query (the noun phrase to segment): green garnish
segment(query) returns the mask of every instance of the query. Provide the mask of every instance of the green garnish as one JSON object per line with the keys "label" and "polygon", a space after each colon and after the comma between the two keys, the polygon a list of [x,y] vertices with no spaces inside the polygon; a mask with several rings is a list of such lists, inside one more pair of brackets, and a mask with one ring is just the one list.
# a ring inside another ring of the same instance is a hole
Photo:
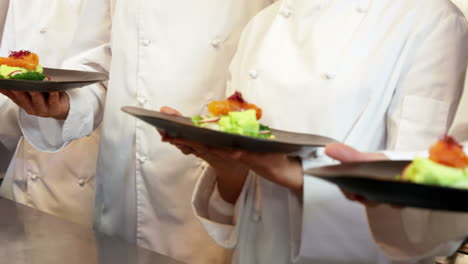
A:
{"label": "green garnish", "polygon": [[207,117],[195,116],[191,118],[191,119],[195,126],[206,127],[212,126],[214,123],[218,131],[219,130],[228,133],[267,139],[273,138],[270,128],[259,123],[256,117],[256,111],[252,109],[249,110],[236,112],[230,112],[228,115],[219,117],[219,120],[214,122],[208,122],[200,124],[201,121],[205,121],[210,118],[212,119],[217,117]]}
{"label": "green garnish", "polygon": [[196,116],[192,117],[191,119],[194,124],[198,126],[200,121],[204,119],[199,115]]}
{"label": "green garnish", "polygon": [[43,73],[29,71],[27,72],[15,75],[10,77],[10,79],[23,80],[30,80],[41,81],[45,79],[46,77]]}
{"label": "green garnish", "polygon": [[423,158],[417,157],[405,170],[403,174],[399,178],[399,179],[421,184],[435,185],[449,187],[464,188],[468,188],[468,172],[466,169],[462,169],[450,167],[437,163],[427,158]]}

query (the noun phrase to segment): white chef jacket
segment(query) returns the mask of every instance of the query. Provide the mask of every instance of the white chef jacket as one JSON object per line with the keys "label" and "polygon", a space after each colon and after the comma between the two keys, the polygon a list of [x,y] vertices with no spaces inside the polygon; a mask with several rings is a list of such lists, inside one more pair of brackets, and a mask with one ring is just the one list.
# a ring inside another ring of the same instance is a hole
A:
{"label": "white chef jacket", "polygon": [[[185,157],[175,148],[162,142],[154,128],[120,111],[121,106],[130,105],[154,109],[168,104],[188,115],[200,114],[205,102],[221,99],[224,95],[229,63],[236,49],[241,30],[251,17],[271,2],[270,0],[245,0],[163,1],[147,0],[111,1],[89,1],[75,41],[76,45],[83,49],[79,52],[73,50],[67,65],[84,69],[109,69],[110,79],[106,98],[96,182],[95,227],[100,231],[136,242],[142,246],[189,263],[221,263],[230,258],[229,252],[216,245],[203,229],[191,210],[190,198],[196,181],[201,171],[200,162],[192,157]],[[69,141],[89,134],[101,120],[106,87],[95,85],[69,92],[70,100],[70,112],[64,124],[55,120],[32,117],[20,111],[20,124],[25,135],[37,148],[47,151],[54,151]]]}
{"label": "white chef jacket", "polygon": [[[75,142],[58,153],[43,153],[32,147],[27,140],[21,139],[21,133],[18,123],[18,107],[1,94],[0,105],[2,123],[0,127],[0,142],[11,149],[17,148],[13,159],[0,190],[0,195],[24,204],[80,224],[91,225],[92,221],[94,190],[94,177],[96,168],[99,132],[94,133],[89,137]],[[72,41],[84,0],[16,0],[10,2],[2,44],[0,50],[1,55],[7,56],[9,51],[25,49],[35,52],[39,55],[41,64],[45,67],[60,67]]]}
{"label": "white chef jacket", "polygon": [[[326,135],[365,151],[374,151],[386,147],[395,150],[425,149],[447,130],[452,121],[461,92],[468,56],[468,52],[465,48],[468,40],[468,25],[460,12],[450,2],[437,0],[381,0],[359,1],[339,0],[335,1],[283,0],[260,12],[249,24],[243,34],[238,51],[231,65],[231,78],[227,94],[239,89],[248,101],[255,103],[263,108],[262,122],[276,128],[299,132]],[[311,177],[305,177],[303,198],[299,199],[284,188],[250,174],[234,209],[223,203],[216,191],[216,178],[208,166],[197,184],[193,199],[194,210],[210,235],[222,246],[235,249],[233,263],[249,264],[278,263],[376,264],[390,262],[375,247],[369,231],[364,208],[357,204],[347,201],[335,186]],[[327,163],[326,158],[303,160],[305,168]]]}

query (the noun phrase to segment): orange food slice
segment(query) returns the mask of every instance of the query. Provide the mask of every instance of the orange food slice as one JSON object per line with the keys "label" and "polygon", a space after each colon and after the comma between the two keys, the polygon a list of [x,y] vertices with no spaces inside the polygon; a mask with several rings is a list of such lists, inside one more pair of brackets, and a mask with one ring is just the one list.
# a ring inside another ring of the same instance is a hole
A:
{"label": "orange food slice", "polygon": [[8,57],[0,57],[0,65],[6,65],[12,67],[16,67],[25,68],[31,71],[37,70],[36,69],[39,64],[39,59],[37,54],[27,51],[20,51],[18,52],[10,52],[10,56]]}
{"label": "orange food slice", "polygon": [[456,168],[463,168],[468,167],[468,158],[464,151],[462,146],[455,141],[452,137],[446,136],[445,137],[432,146],[429,152],[430,156],[429,158],[433,161],[444,165]]}
{"label": "orange food slice", "polygon": [[261,118],[262,114],[262,110],[254,104],[247,103],[242,97],[241,92],[237,92],[226,100],[220,101],[214,101],[208,104],[208,110],[212,115],[217,116],[227,115],[230,112],[239,111],[243,111],[252,109],[256,111],[257,120]]}

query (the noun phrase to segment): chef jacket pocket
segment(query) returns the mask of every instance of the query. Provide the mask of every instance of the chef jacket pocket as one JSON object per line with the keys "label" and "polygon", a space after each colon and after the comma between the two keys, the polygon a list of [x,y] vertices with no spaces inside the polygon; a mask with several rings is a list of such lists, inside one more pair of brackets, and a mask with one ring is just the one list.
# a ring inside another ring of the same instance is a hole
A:
{"label": "chef jacket pocket", "polygon": [[447,132],[448,126],[447,122],[450,106],[448,103],[430,98],[411,95],[404,97],[401,112],[401,122],[395,146],[395,148],[402,151],[405,150],[416,150],[427,149],[438,138]]}

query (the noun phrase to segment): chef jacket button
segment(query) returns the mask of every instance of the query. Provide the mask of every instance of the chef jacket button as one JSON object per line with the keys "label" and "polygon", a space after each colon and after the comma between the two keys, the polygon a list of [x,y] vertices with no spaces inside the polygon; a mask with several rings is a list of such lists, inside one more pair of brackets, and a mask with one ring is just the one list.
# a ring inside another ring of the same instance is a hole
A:
{"label": "chef jacket button", "polygon": [[84,186],[86,182],[86,180],[84,179],[80,179],[78,182],[80,186]]}
{"label": "chef jacket button", "polygon": [[323,79],[328,80],[332,80],[336,78],[337,77],[333,74],[329,73],[325,73],[323,76]]}
{"label": "chef jacket button", "polygon": [[291,11],[289,8],[285,8],[281,10],[280,13],[284,18],[288,18],[290,17],[292,12]]}
{"label": "chef jacket button", "polygon": [[219,48],[221,45],[221,41],[218,39],[213,39],[211,43],[212,47],[217,48]]}
{"label": "chef jacket button", "polygon": [[257,223],[262,221],[262,217],[259,215],[255,214],[253,218],[254,221],[257,222]]}
{"label": "chef jacket button", "polygon": [[151,43],[151,41],[146,39],[144,40],[142,40],[142,45],[146,47],[150,45]]}
{"label": "chef jacket button", "polygon": [[47,32],[47,27],[46,29],[45,27],[41,29],[40,32],[42,34],[48,33]]}
{"label": "chef jacket button", "polygon": [[255,70],[251,70],[249,73],[250,77],[253,79],[257,79],[258,77],[258,72]]}
{"label": "chef jacket button", "polygon": [[147,102],[147,99],[143,97],[138,97],[137,100],[140,106],[144,106]]}
{"label": "chef jacket button", "polygon": [[357,12],[362,14],[367,12],[367,10],[361,7],[360,7],[356,8],[356,10]]}
{"label": "chef jacket button", "polygon": [[144,156],[140,156],[139,158],[138,156],[138,161],[143,164],[148,160],[148,158]]}

